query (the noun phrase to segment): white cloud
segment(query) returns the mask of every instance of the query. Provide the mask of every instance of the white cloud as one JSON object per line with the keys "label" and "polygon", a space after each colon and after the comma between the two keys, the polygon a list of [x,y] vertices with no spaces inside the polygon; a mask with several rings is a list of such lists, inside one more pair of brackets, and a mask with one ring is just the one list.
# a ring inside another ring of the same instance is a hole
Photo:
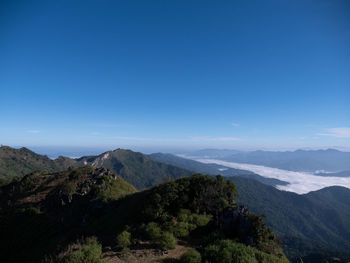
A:
{"label": "white cloud", "polygon": [[231,123],[231,126],[235,127],[239,127],[241,125],[237,123]]}
{"label": "white cloud", "polygon": [[334,177],[318,176],[310,173],[302,172],[297,172],[262,166],[260,165],[247,164],[230,162],[212,159],[194,159],[197,161],[204,163],[213,163],[221,165],[226,167],[245,170],[251,171],[264,177],[269,178],[273,178],[290,183],[287,185],[281,185],[277,186],[278,189],[288,191],[294,192],[299,194],[303,194],[307,193],[311,191],[315,191],[326,187],[335,185],[350,188],[350,177]]}
{"label": "white cloud", "polygon": [[40,133],[40,130],[29,130],[26,132],[34,134]]}
{"label": "white cloud", "polygon": [[326,130],[326,132],[317,134],[317,135],[324,136],[329,136],[339,138],[350,138],[350,127],[340,127],[338,128],[331,128]]}

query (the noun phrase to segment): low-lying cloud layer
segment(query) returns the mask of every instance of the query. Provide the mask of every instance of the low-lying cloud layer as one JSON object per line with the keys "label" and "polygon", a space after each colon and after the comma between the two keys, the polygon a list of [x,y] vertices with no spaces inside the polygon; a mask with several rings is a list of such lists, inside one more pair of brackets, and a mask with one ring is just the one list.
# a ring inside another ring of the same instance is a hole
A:
{"label": "low-lying cloud layer", "polygon": [[288,191],[294,192],[299,194],[303,194],[307,193],[311,191],[315,191],[326,187],[333,186],[341,186],[346,187],[350,189],[350,177],[331,177],[319,176],[312,174],[304,172],[297,172],[257,165],[230,162],[213,159],[194,159],[197,161],[204,163],[213,163],[227,167],[251,171],[257,174],[267,178],[273,178],[281,180],[290,183],[287,185],[281,185],[277,186],[278,189]]}

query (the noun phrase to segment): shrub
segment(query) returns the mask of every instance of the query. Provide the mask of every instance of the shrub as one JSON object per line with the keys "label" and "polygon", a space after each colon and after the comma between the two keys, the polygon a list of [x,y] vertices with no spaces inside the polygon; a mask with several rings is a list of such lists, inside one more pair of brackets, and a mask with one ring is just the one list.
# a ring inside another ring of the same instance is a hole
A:
{"label": "shrub", "polygon": [[24,208],[24,213],[25,213],[30,216],[33,216],[41,214],[40,210],[38,208],[34,207],[29,207],[25,209]]}
{"label": "shrub", "polygon": [[183,237],[187,237],[189,234],[189,224],[186,222],[179,222],[173,227],[172,231],[175,236],[180,238]]}
{"label": "shrub", "polygon": [[181,257],[180,262],[183,263],[201,263],[201,257],[200,253],[196,250],[192,249],[184,253]]}
{"label": "shrub", "polygon": [[73,244],[69,245],[67,249],[59,254],[54,262],[63,263],[103,263],[102,256],[102,246],[100,245],[95,237],[91,237],[86,239],[80,240]]}
{"label": "shrub", "polygon": [[72,170],[74,171],[68,169],[69,171],[73,171],[69,174],[69,180],[77,180],[84,174],[82,170],[81,169],[77,170]]}
{"label": "shrub", "polygon": [[188,221],[191,214],[191,211],[187,209],[180,209],[178,213],[178,216],[177,217],[179,221],[186,222]]}
{"label": "shrub", "polygon": [[229,263],[233,262],[248,263],[257,263],[257,261],[254,256],[254,255],[245,245],[236,243],[230,240],[222,240],[205,248],[204,253],[204,257],[208,262],[217,263]]}
{"label": "shrub", "polygon": [[147,224],[145,228],[145,233],[147,238],[154,241],[160,238],[162,232],[159,226],[154,222],[151,222]]}
{"label": "shrub", "polygon": [[284,263],[289,261],[284,257],[282,257],[265,253],[255,248],[239,243],[235,242],[231,240],[220,240],[204,248],[203,259],[208,262],[215,263],[229,263],[233,262],[246,263],[267,263],[265,262],[274,263]]}
{"label": "shrub", "polygon": [[130,246],[131,244],[131,235],[128,231],[124,231],[118,235],[116,239],[116,247],[121,250],[126,248]]}
{"label": "shrub", "polygon": [[76,190],[76,185],[74,183],[70,182],[65,182],[67,183],[63,184],[61,188],[63,195],[68,196],[72,196]]}
{"label": "shrub", "polygon": [[158,239],[157,239],[155,243],[160,249],[165,250],[174,249],[176,246],[176,240],[173,234],[168,232],[162,232]]}
{"label": "shrub", "polygon": [[19,192],[24,192],[32,190],[35,188],[35,184],[33,180],[29,177],[28,176],[24,177],[20,182],[19,187]]}
{"label": "shrub", "polygon": [[212,219],[212,215],[206,215],[196,214],[192,214],[191,217],[191,222],[198,227],[202,227],[207,225],[211,220]]}

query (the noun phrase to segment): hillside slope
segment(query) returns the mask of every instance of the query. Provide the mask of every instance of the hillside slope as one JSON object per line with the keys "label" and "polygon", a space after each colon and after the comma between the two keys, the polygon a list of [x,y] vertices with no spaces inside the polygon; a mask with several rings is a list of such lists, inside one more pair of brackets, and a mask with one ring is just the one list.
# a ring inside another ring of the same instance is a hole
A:
{"label": "hillside slope", "polygon": [[[227,262],[288,263],[272,231],[268,229],[260,216],[248,212],[247,208],[235,206],[236,190],[234,184],[219,177],[215,178],[199,175],[174,180],[140,192],[109,170],[102,168],[84,167],[57,173],[42,173],[38,172],[25,176],[20,180],[0,188],[0,237],[1,259],[5,262],[43,262],[102,262],[103,256],[113,262],[120,262],[124,254],[137,255],[137,262],[176,262],[182,254],[174,256],[173,249],[182,253],[189,250],[189,256],[197,256],[207,262],[218,263]],[[161,258],[158,251],[169,251],[170,253],[163,253]]]}
{"label": "hillside slope", "polygon": [[71,166],[77,166],[76,162],[72,159],[63,157],[60,157],[55,160],[50,159],[46,156],[37,154],[30,150],[24,147],[19,149],[12,148],[7,146],[2,146],[0,149],[0,178],[5,179],[11,179],[15,177],[22,176],[35,171],[40,170],[46,170],[50,172],[64,170]]}
{"label": "hillside slope", "polygon": [[215,164],[207,164],[184,158],[170,154],[155,153],[148,155],[157,161],[167,164],[176,166],[196,173],[211,174],[213,175],[220,174],[224,176],[239,176],[247,178],[254,179],[260,182],[265,184],[274,186],[279,185],[284,185],[288,183],[277,179],[263,177],[250,171],[231,168]]}
{"label": "hillside slope", "polygon": [[[267,215],[266,221],[282,240],[284,249],[289,257],[289,258],[298,260],[299,255],[303,257],[305,262],[320,262],[319,258],[309,258],[311,254],[321,255],[322,259],[331,257],[329,255],[338,255],[350,250],[350,202],[350,189],[339,187],[330,187],[304,195],[300,195],[293,193],[278,190],[268,185],[274,185],[273,182],[265,181],[258,177],[251,177],[243,172],[237,176],[232,177],[236,169],[219,170],[219,169],[224,168],[214,164],[205,164],[191,160],[167,154],[152,154],[151,156],[157,160],[176,165],[197,172],[206,173],[214,175],[219,173],[231,176],[226,178],[233,181],[237,187],[240,197],[240,202],[248,206],[253,212]],[[339,250],[344,251],[340,253],[334,252]]]}
{"label": "hillside slope", "polygon": [[[237,177],[228,178],[233,181],[237,187],[241,197],[240,202],[248,206],[253,212],[267,215],[266,222],[277,234],[284,241],[286,252],[291,258],[304,252],[303,256],[312,253],[323,251],[341,251],[345,252],[350,251],[350,202],[350,190],[342,187],[330,187],[303,195],[299,195],[294,193],[281,191],[253,180]],[[298,243],[303,245],[305,247],[298,247]],[[314,242],[315,246],[311,246]]]}
{"label": "hillside slope", "polygon": [[139,189],[147,188],[155,185],[167,180],[185,176],[189,176],[193,173],[175,166],[162,163],[140,153],[129,150],[118,149],[113,151],[109,151],[96,156],[87,156],[76,159],[65,157],[60,157],[54,160],[42,155],[37,154],[26,148],[15,149],[5,146],[0,148],[0,179],[10,180],[15,177],[20,177],[35,171],[44,170],[50,172],[55,172],[62,171],[70,167],[76,168],[77,167],[91,166],[108,168]]}
{"label": "hillside slope", "polygon": [[170,179],[192,175],[192,172],[175,166],[162,163],[155,160],[141,153],[132,151],[130,150],[118,149],[116,150],[106,152],[98,156],[88,156],[77,159],[77,162],[81,165],[89,165],[111,169],[117,174],[133,185],[138,189],[142,189],[150,187]]}

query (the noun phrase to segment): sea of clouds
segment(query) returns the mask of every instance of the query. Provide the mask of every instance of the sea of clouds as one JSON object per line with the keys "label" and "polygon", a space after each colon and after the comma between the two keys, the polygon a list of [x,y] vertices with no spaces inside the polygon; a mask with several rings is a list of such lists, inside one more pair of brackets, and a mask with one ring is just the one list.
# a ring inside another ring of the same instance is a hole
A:
{"label": "sea of clouds", "polygon": [[298,194],[305,194],[309,192],[318,190],[326,187],[333,186],[341,186],[346,187],[350,189],[350,177],[334,177],[318,176],[311,173],[290,171],[286,170],[258,165],[230,162],[213,159],[197,159],[193,159],[199,162],[206,163],[212,163],[224,166],[226,167],[250,171],[267,178],[273,178],[281,180],[290,183],[287,185],[278,185],[277,188],[281,190],[289,191],[294,192]]}

